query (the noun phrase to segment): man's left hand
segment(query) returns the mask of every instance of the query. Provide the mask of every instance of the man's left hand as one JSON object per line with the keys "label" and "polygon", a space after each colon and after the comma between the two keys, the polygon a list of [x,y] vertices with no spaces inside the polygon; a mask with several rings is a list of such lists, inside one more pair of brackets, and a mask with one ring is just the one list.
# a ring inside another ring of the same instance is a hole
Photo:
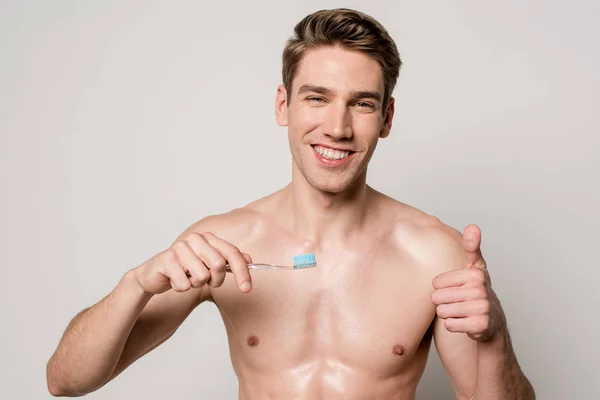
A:
{"label": "man's left hand", "polygon": [[432,302],[437,306],[436,310],[438,317],[444,319],[444,325],[448,331],[466,333],[471,339],[485,342],[504,329],[506,325],[504,312],[496,295],[491,287],[491,283],[486,264],[480,249],[481,239],[480,229],[475,225],[468,225],[465,229],[463,235],[463,245],[466,256],[466,268],[454,270],[441,274],[434,278],[433,283],[434,290],[431,296]]}

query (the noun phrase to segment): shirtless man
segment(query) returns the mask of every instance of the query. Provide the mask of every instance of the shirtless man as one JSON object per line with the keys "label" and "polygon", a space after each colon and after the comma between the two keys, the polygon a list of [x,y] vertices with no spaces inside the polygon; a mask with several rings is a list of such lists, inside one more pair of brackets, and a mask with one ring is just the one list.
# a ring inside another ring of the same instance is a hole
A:
{"label": "shirtless man", "polygon": [[[374,190],[366,184],[367,166],[379,139],[389,135],[394,113],[393,91],[401,63],[394,43],[382,26],[366,15],[349,10],[329,10],[309,15],[295,27],[296,36],[284,50],[283,83],[276,91],[276,121],[287,128],[293,161],[291,184],[266,197],[222,215],[209,216],[191,225],[170,247],[125,274],[113,291],[100,301],[77,315],[70,323],[47,366],[47,386],[54,396],[79,396],[100,389],[137,360],[170,338],[191,312],[204,301],[216,303],[225,325],[234,369],[239,381],[239,399],[414,399],[419,380],[424,370],[432,338],[459,399],[535,399],[534,390],[521,370],[511,346],[505,317],[490,284],[486,265],[479,248],[481,234],[477,227],[470,224],[462,235],[436,218]],[[256,271],[246,268],[251,261],[290,265],[295,254],[315,253],[318,266],[297,271]],[[225,263],[231,264],[232,273],[225,272]]]}

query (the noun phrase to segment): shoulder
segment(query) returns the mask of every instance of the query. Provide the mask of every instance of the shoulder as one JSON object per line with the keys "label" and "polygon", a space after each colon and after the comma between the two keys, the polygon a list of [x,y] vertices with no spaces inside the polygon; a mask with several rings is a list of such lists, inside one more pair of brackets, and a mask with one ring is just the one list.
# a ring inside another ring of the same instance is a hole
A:
{"label": "shoulder", "polygon": [[462,242],[462,234],[457,230],[441,221],[438,217],[432,216],[427,216],[426,221],[420,224],[415,227],[415,247],[419,251],[413,256],[419,259],[419,264],[428,270],[435,274],[443,273],[451,270],[464,268],[466,261],[466,256]]}
{"label": "shoulder", "polygon": [[265,198],[235,209],[230,210],[226,212],[206,216],[190,225],[179,237],[183,237],[191,233],[211,233],[239,247],[244,245],[250,239],[259,237],[265,233],[265,214],[262,209],[263,203],[268,200]]}
{"label": "shoulder", "polygon": [[197,233],[202,234],[207,233],[211,233],[233,244],[239,245],[240,241],[254,234],[261,229],[261,219],[259,214],[250,209],[244,208],[230,210],[225,213],[210,215],[203,218],[190,225],[181,236],[184,236],[191,233]]}
{"label": "shoulder", "polygon": [[445,223],[438,217],[427,213],[417,208],[385,196],[382,200],[385,206],[381,208],[384,220],[390,221],[391,239],[395,247],[400,251],[406,254],[420,266],[433,273],[437,274],[464,267],[466,258],[463,246],[462,233],[455,228]]}

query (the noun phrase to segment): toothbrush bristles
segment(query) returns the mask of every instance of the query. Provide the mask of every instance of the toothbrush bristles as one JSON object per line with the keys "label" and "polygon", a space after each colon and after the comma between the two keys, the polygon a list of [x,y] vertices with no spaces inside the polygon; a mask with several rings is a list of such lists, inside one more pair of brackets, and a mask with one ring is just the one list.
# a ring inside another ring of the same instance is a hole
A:
{"label": "toothbrush bristles", "polygon": [[314,254],[306,254],[302,255],[296,256],[293,259],[294,267],[297,268],[301,268],[312,267],[316,266],[316,259]]}

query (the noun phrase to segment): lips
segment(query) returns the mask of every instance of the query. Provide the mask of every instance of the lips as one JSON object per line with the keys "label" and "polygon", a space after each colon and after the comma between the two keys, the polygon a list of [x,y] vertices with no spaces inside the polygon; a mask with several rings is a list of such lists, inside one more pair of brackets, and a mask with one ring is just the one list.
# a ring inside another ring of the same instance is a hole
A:
{"label": "lips", "polygon": [[343,159],[350,155],[350,151],[335,149],[330,148],[319,145],[312,146],[316,152],[323,157],[332,160]]}
{"label": "lips", "polygon": [[321,147],[325,149],[329,149],[333,150],[342,151],[354,152],[352,149],[343,147],[333,146],[317,143],[314,143],[310,145],[314,147]]}
{"label": "lips", "polygon": [[347,150],[340,149],[336,149],[319,145],[312,145],[313,151],[319,161],[323,164],[331,167],[340,166],[348,162],[352,157],[355,152]]}

